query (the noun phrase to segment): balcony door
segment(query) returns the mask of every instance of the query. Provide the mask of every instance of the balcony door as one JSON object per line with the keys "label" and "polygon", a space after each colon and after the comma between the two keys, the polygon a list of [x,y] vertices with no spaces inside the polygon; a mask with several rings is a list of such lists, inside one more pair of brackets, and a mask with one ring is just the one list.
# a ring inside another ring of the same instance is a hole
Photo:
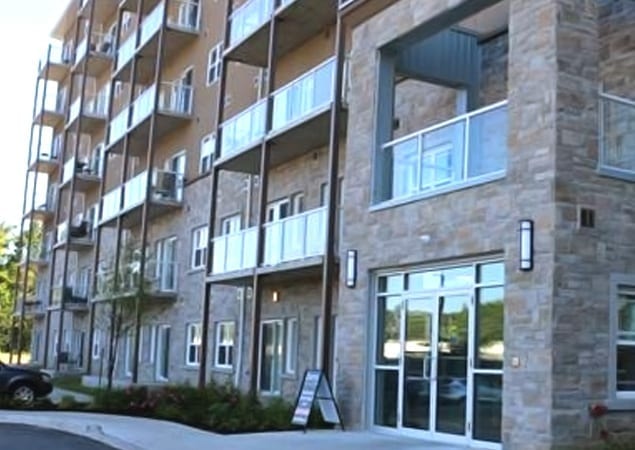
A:
{"label": "balcony door", "polygon": [[184,179],[186,171],[186,153],[182,151],[168,159],[165,164],[165,170],[170,173],[164,175],[169,178],[171,178],[173,182],[168,183],[173,188],[173,192],[169,193],[170,197],[175,199],[177,201],[181,201],[183,197]]}
{"label": "balcony door", "polygon": [[172,292],[176,290],[177,280],[176,260],[177,244],[177,237],[171,237],[157,241],[156,248],[156,268],[157,288],[162,292]]}
{"label": "balcony door", "polygon": [[169,325],[162,325],[157,328],[155,367],[155,378],[159,381],[167,381],[169,377],[170,334],[171,329]]}

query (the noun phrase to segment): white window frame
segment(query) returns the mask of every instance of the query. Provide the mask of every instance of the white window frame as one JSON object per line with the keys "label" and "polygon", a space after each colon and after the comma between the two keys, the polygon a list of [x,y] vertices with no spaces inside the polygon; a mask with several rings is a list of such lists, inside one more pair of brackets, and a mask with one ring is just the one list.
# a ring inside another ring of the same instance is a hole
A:
{"label": "white window frame", "polygon": [[298,337],[299,339],[298,320],[296,317],[286,319],[285,324],[285,354],[284,373],[288,375],[295,375],[297,370],[298,358]]}
{"label": "white window frame", "polygon": [[210,86],[219,80],[221,75],[222,68],[222,64],[223,42],[218,43],[211,48],[208,55],[208,62],[206,76],[206,82],[207,86]]}
{"label": "white window frame", "polygon": [[99,359],[101,358],[102,336],[102,330],[98,329],[93,329],[93,341],[92,345],[91,354],[93,360]]}
{"label": "white window frame", "polygon": [[[215,338],[215,343],[214,366],[220,369],[233,369],[235,355],[234,354],[236,331],[236,325],[235,321],[222,321],[216,323]],[[230,327],[233,331],[231,334],[231,343],[223,340],[223,331],[225,327]],[[220,348],[225,347],[225,361],[220,361]],[[231,363],[227,362],[230,347],[231,349]]]}
{"label": "white window frame", "polygon": [[618,346],[635,346],[635,341],[623,340],[619,339],[619,326],[618,315],[619,311],[618,306],[620,292],[628,291],[635,292],[635,275],[623,274],[612,274],[610,278],[610,340],[611,346],[610,350],[609,373],[609,387],[610,401],[617,410],[622,407],[631,408],[635,406],[635,389],[632,391],[617,391],[617,352]]}
{"label": "white window frame", "polygon": [[[199,321],[198,323],[189,323],[186,327],[185,364],[190,367],[196,367],[200,366],[202,339],[202,325]],[[190,350],[194,347],[194,360],[190,360]]]}
{"label": "white window frame", "polygon": [[207,260],[208,240],[208,229],[207,225],[203,225],[192,230],[191,260],[191,269],[195,270],[196,269],[205,268]]}
{"label": "white window frame", "polygon": [[212,133],[202,138],[201,142],[199,164],[199,174],[204,174],[210,172],[213,164],[215,147],[216,143],[216,134]]}
{"label": "white window frame", "polygon": [[[241,214],[233,214],[235,215],[228,216],[221,219],[221,229],[220,234],[223,235],[234,234],[242,229],[242,218]],[[235,227],[237,223],[238,228],[236,231]]]}

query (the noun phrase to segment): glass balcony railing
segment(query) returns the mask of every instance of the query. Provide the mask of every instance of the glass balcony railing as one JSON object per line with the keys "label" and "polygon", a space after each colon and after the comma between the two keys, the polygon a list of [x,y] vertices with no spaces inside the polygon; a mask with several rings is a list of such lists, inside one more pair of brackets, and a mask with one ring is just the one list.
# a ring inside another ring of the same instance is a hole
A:
{"label": "glass balcony railing", "polygon": [[323,207],[300,214],[289,217],[279,221],[265,223],[265,250],[264,265],[275,265],[283,262],[306,258],[323,254],[326,236],[326,208]]}
{"label": "glass balcony railing", "polygon": [[630,178],[635,177],[635,100],[602,93],[600,97],[600,159],[599,164],[600,168],[610,171],[616,175],[622,175]]}
{"label": "glass balcony railing", "polygon": [[217,237],[213,241],[213,259],[212,274],[220,274],[240,270],[254,268],[256,265],[256,246],[258,237],[257,226],[234,233]]}
{"label": "glass balcony railing", "polygon": [[152,37],[155,33],[159,31],[163,23],[163,19],[165,8],[165,2],[161,1],[144,19],[141,25],[140,39],[138,47],[139,48],[146,44]]}
{"label": "glass balcony railing", "polygon": [[[157,201],[181,202],[183,194],[183,175],[179,173],[175,172],[159,170],[154,170],[151,185],[151,199]],[[131,209],[145,201],[148,171],[139,174],[125,183],[123,191],[124,200],[123,209],[125,211]]]}
{"label": "glass balcony railing", "polygon": [[86,57],[89,51],[96,54],[108,57],[112,57],[114,54],[114,45],[113,47],[114,39],[109,33],[92,32],[90,38],[90,45],[87,36],[79,43],[75,51],[74,64],[76,64],[84,58]]}
{"label": "glass balcony railing", "polygon": [[122,187],[118,185],[118,187],[109,192],[105,194],[102,200],[101,213],[102,213],[101,218],[102,222],[108,221],[118,216],[121,206]]}
{"label": "glass balcony railing", "polygon": [[199,29],[200,17],[199,18],[200,10],[199,2],[191,0],[172,0],[168,3],[169,7],[167,18],[168,24],[173,27],[189,31],[196,31]]}
{"label": "glass balcony railing", "polygon": [[136,47],[136,40],[137,34],[134,32],[130,35],[122,42],[117,51],[117,57],[116,70],[120,70],[125,64],[131,60],[135,53]]}
{"label": "glass balcony railing", "polygon": [[110,268],[103,269],[97,272],[97,282],[95,291],[96,297],[106,298],[110,296],[123,295],[134,293],[140,288],[142,281],[147,293],[171,293],[175,293],[177,289],[178,272],[178,263],[172,260],[164,259],[158,261],[151,259],[146,259],[145,277],[140,277],[140,261],[126,262],[120,270],[119,275],[118,286],[115,286],[115,272]]}
{"label": "glass balcony railing", "polygon": [[75,168],[76,162],[74,157],[73,157],[64,164],[63,169],[63,174],[62,183],[65,184],[70,181],[73,176],[75,172]]}
{"label": "glass balcony railing", "polygon": [[70,46],[64,45],[60,42],[56,42],[49,45],[39,62],[39,69],[41,70],[47,63],[65,65],[70,63],[72,59],[71,57],[72,53]]}
{"label": "glass balcony railing", "polygon": [[175,82],[164,82],[160,85],[158,109],[160,112],[179,115],[191,115],[193,105],[194,91],[192,86],[183,85],[180,81]]}
{"label": "glass balcony railing", "polygon": [[58,225],[56,231],[56,243],[62,243],[67,242],[69,238],[92,241],[94,229],[91,222],[84,219],[75,221],[71,226],[68,220]]}
{"label": "glass balcony railing", "polygon": [[65,287],[61,286],[57,286],[53,288],[52,299],[52,306],[58,307],[61,305],[63,300],[65,306],[72,308],[75,307],[87,307],[89,291],[89,286],[86,284],[78,284],[73,286],[69,285]]}
{"label": "glass balcony railing", "polygon": [[123,137],[128,129],[129,112],[129,108],[125,108],[115,116],[109,125],[109,132],[108,143],[110,144],[117,141]]}
{"label": "glass balcony railing", "polygon": [[[106,119],[108,111],[108,97],[106,91],[101,91],[96,95],[86,97],[84,104],[83,114]],[[69,110],[68,123],[72,122],[77,119],[80,113],[81,97],[78,97],[72,104]]]}
{"label": "glass balcony railing", "polygon": [[132,112],[131,127],[135,127],[137,125],[152,113],[154,105],[156,89],[155,85],[152,85],[142,92],[136,99],[132,105]]}
{"label": "glass balcony railing", "polygon": [[381,190],[385,196],[379,200],[384,201],[453,187],[469,182],[475,182],[504,174],[506,168],[507,152],[507,102],[503,101],[458,117],[388,143],[383,146],[384,153],[380,162],[386,164],[391,174],[389,182]]}
{"label": "glass balcony railing", "polygon": [[273,11],[274,4],[274,0],[249,0],[231,13],[230,21],[230,46],[234,46],[262,26],[270,17]]}
{"label": "glass balcony railing", "polygon": [[329,104],[333,98],[333,92],[335,68],[335,59],[330,59],[273,93],[273,108],[272,131],[278,130],[309,115],[315,111]]}
{"label": "glass balcony railing", "polygon": [[262,100],[241,113],[225,122],[221,126],[221,157],[225,157],[237,153],[241,150],[261,140],[266,135],[265,125],[267,102],[266,100]]}

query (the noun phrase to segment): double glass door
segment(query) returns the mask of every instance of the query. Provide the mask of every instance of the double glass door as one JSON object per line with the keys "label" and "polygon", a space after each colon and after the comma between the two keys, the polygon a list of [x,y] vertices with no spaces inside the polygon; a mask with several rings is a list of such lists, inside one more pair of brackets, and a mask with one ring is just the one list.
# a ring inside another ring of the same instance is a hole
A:
{"label": "double glass door", "polygon": [[387,296],[378,299],[377,314],[377,341],[374,372],[375,384],[374,425],[394,428],[428,437],[437,437],[452,441],[467,441],[471,435],[473,411],[473,387],[474,373],[471,355],[474,347],[474,312],[473,291],[416,297],[403,295]]}

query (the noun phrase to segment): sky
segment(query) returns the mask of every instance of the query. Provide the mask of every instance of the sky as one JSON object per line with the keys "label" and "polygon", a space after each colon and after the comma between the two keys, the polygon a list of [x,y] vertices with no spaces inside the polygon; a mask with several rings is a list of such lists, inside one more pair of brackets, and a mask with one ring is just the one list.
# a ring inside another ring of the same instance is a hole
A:
{"label": "sky", "polygon": [[[49,39],[49,33],[70,0],[31,0],[6,2],[0,15],[0,47],[3,57],[2,67],[0,71],[0,84],[3,88],[2,108],[0,108],[0,130],[2,137],[2,152],[0,156],[0,221],[18,227],[22,213],[22,200],[27,163],[29,138],[38,61],[45,52]],[[43,181],[37,181],[42,186]]]}

